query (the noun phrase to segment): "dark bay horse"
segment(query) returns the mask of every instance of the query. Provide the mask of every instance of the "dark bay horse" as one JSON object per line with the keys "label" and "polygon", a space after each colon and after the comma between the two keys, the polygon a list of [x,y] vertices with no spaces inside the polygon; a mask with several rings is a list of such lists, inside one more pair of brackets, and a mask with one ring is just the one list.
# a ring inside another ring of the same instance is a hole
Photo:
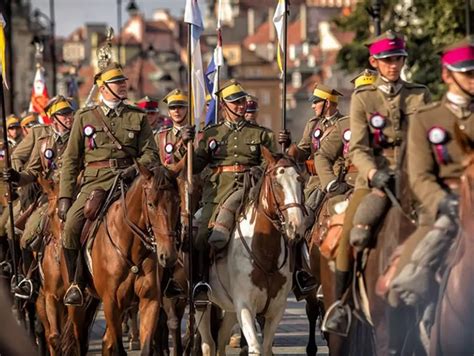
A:
{"label": "dark bay horse", "polygon": [[[174,172],[160,166],[150,170],[138,164],[140,173],[126,193],[122,193],[122,198],[112,204],[100,223],[91,251],[92,267],[92,282],[93,292],[102,300],[107,327],[103,339],[103,355],[126,355],[122,342],[122,329],[121,325],[124,312],[138,299],[140,318],[140,342],[142,355],[152,355],[154,351],[152,342],[158,319],[161,302],[161,292],[159,283],[158,264],[164,267],[173,266],[177,260],[176,241],[176,228],[179,215],[179,194]],[[71,340],[66,340],[63,349],[69,348]],[[75,325],[86,329],[89,325]],[[75,323],[75,317],[68,319]]]}
{"label": "dark bay horse", "polygon": [[456,135],[466,156],[465,163],[466,168],[461,178],[460,191],[460,231],[449,254],[447,264],[448,268],[443,279],[436,313],[435,322],[431,330],[430,355],[438,356],[459,355],[473,355],[474,351],[474,261],[472,257],[474,252],[474,143],[458,129]]}

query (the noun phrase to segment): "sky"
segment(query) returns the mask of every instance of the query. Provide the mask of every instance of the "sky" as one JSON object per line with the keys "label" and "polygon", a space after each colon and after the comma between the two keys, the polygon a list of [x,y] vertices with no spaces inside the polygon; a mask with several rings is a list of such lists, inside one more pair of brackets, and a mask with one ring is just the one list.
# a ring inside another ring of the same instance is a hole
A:
{"label": "sky", "polygon": [[[56,36],[66,37],[77,28],[87,22],[104,22],[114,26],[114,31],[117,24],[117,0],[54,0],[55,6],[56,30]],[[136,3],[142,13],[144,13],[146,18],[150,18],[154,9],[163,8],[168,8],[173,15],[179,16],[183,13],[184,9],[185,0],[135,0]],[[32,5],[32,10],[37,8],[44,13],[49,16],[49,4],[50,0],[30,0]],[[128,18],[126,7],[129,0],[122,0],[122,24],[124,24]],[[199,1],[201,8],[203,3]]]}

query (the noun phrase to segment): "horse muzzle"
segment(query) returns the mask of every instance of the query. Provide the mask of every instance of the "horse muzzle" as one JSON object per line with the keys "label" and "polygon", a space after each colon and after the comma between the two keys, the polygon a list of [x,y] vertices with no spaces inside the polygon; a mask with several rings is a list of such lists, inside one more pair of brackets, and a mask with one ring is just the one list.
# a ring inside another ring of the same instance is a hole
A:
{"label": "horse muzzle", "polygon": [[293,207],[286,210],[286,220],[284,226],[285,232],[287,236],[288,240],[296,240],[300,238],[304,235],[304,218],[302,209],[298,207]]}

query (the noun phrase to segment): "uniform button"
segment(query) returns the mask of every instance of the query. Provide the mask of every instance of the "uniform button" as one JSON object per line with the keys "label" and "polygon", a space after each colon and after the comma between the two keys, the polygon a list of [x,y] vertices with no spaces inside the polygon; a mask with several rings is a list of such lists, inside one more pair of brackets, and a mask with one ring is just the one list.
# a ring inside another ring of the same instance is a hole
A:
{"label": "uniform button", "polygon": [[237,148],[239,146],[235,145],[234,144],[234,148]]}
{"label": "uniform button", "polygon": [[115,131],[113,130],[110,131],[112,132],[110,133],[115,134]]}
{"label": "uniform button", "polygon": [[462,130],[465,130],[465,125],[462,124],[458,127]]}
{"label": "uniform button", "polygon": [[234,154],[234,157],[238,157],[238,155],[236,154]]}
{"label": "uniform button", "polygon": [[111,122],[111,126],[115,126],[115,123],[113,122]]}
{"label": "uniform button", "polygon": [[116,152],[116,149],[114,148],[112,148],[112,152]]}
{"label": "uniform button", "polygon": [[238,139],[236,135],[234,138],[234,140],[237,140]]}

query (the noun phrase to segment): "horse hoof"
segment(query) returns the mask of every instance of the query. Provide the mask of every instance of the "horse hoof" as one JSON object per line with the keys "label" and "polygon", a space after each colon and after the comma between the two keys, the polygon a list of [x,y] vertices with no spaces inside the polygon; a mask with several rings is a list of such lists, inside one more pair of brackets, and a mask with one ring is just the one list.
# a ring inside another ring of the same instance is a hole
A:
{"label": "horse hoof", "polygon": [[140,342],[138,341],[132,341],[132,339],[129,343],[129,351],[133,351],[140,350]]}
{"label": "horse hoof", "polygon": [[128,336],[130,328],[129,330],[129,328],[128,323],[124,323],[126,322],[122,323],[122,335],[124,336]]}

